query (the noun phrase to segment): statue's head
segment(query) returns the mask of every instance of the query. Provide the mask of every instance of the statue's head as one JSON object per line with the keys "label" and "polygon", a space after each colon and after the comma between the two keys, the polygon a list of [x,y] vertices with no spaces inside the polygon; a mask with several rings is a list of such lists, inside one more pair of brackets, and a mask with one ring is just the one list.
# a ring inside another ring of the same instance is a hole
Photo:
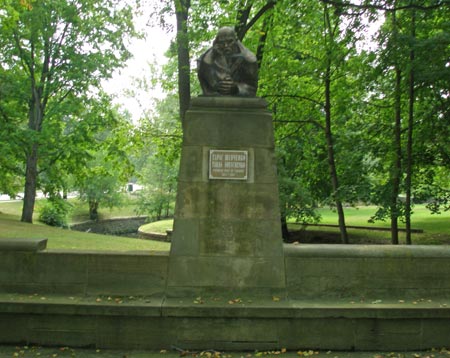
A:
{"label": "statue's head", "polygon": [[228,56],[238,52],[237,40],[237,35],[232,27],[223,27],[218,30],[218,32],[213,44],[214,51],[221,55]]}

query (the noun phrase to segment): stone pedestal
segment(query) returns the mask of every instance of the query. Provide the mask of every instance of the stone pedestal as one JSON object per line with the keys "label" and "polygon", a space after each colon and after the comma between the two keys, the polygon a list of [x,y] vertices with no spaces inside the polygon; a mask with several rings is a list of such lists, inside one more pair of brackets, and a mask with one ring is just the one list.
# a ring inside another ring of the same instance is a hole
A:
{"label": "stone pedestal", "polygon": [[185,119],[184,132],[172,242],[169,263],[167,294],[171,296],[183,296],[205,292],[267,293],[272,294],[283,292],[285,287],[285,272],[280,219],[272,118],[266,107],[266,102],[259,98],[218,97],[201,97],[193,99]]}

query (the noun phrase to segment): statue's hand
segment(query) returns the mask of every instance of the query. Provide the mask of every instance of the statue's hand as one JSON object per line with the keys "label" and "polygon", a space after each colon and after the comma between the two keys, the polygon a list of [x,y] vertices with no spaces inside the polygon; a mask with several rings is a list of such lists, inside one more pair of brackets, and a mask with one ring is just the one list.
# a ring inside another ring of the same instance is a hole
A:
{"label": "statue's hand", "polygon": [[237,84],[233,81],[228,79],[222,81],[219,81],[218,92],[223,95],[233,95],[238,93],[238,88]]}

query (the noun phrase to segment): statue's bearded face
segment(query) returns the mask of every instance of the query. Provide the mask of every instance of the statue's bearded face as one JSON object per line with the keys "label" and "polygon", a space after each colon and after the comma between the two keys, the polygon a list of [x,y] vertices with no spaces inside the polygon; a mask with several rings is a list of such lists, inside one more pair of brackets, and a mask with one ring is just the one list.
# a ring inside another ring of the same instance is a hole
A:
{"label": "statue's bearded face", "polygon": [[236,53],[236,38],[234,34],[232,33],[226,33],[222,34],[219,34],[214,42],[214,49],[219,55],[228,56],[232,55],[232,54]]}

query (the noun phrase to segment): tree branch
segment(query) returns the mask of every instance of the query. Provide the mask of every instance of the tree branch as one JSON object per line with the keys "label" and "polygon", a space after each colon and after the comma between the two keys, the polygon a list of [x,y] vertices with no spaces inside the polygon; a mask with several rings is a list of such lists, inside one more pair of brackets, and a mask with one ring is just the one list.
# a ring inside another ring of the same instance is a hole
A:
{"label": "tree branch", "polygon": [[395,7],[390,7],[386,5],[366,4],[355,4],[348,1],[334,0],[319,0],[326,4],[342,7],[349,7],[357,9],[370,10],[380,10],[390,12],[400,10],[412,9],[423,10],[423,11],[437,9],[443,6],[450,6],[450,2],[448,0],[444,0],[440,1],[433,5],[429,5],[427,6],[423,5],[419,5],[415,3],[411,3],[407,5]]}
{"label": "tree branch", "polygon": [[276,4],[278,0],[268,0],[268,1],[255,15],[241,30],[241,38],[239,39],[243,39],[248,30],[268,11],[272,9]]}

